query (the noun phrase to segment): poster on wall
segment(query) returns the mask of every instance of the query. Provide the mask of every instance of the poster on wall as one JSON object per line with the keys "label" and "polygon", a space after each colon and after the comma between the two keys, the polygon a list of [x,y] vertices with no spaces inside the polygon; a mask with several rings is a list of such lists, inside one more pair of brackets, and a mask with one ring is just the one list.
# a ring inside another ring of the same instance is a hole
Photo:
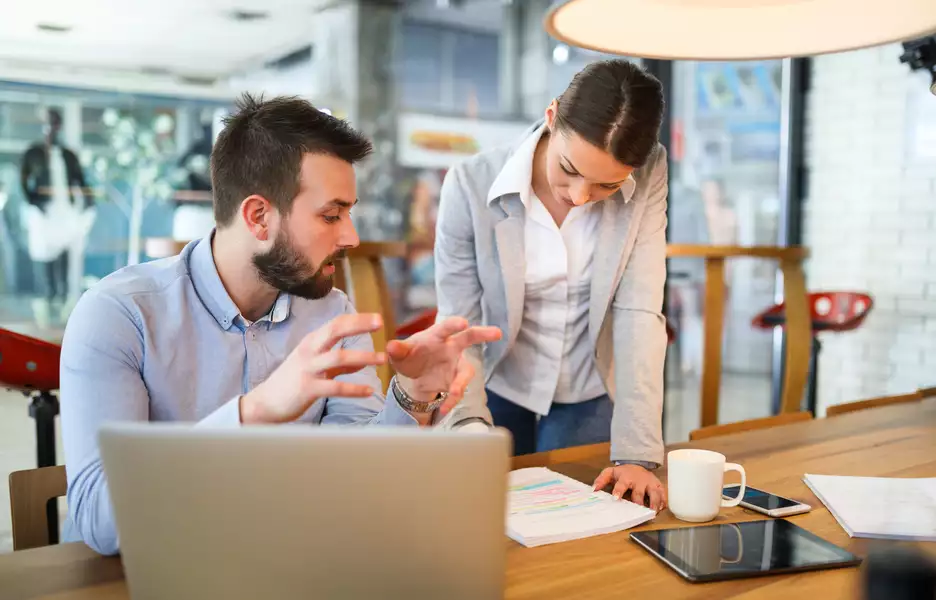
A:
{"label": "poster on wall", "polygon": [[532,124],[527,122],[483,120],[412,113],[403,113],[398,120],[398,163],[402,166],[420,168],[448,168],[453,164],[476,153],[516,141]]}
{"label": "poster on wall", "polygon": [[406,279],[398,312],[406,319],[436,306],[433,253],[436,222],[442,183],[448,168],[470,155],[518,140],[532,124],[513,121],[490,121],[409,113],[401,115],[398,124],[398,166],[395,180],[405,211],[408,251],[405,263]]}

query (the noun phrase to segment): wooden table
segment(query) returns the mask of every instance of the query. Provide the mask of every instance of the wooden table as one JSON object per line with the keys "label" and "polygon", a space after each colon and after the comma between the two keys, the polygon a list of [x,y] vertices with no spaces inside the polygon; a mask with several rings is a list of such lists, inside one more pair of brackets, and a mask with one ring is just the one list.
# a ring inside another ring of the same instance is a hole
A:
{"label": "wooden table", "polygon": [[[936,399],[910,404],[876,409],[786,426],[766,431],[744,433],[697,442],[690,446],[720,451],[746,468],[749,484],[808,502],[815,508],[811,513],[790,518],[801,526],[857,554],[867,556],[870,540],[851,539],[802,482],[803,473],[907,477],[936,477]],[[627,532],[529,549],[508,540],[506,598],[592,598],[604,600],[610,597],[711,599],[730,598],[776,598],[785,600],[807,598],[859,598],[860,569],[846,569],[707,584],[689,584],[629,540]],[[128,598],[119,559],[99,557],[82,544],[64,544],[0,556],[0,596],[5,600],[41,598],[64,600],[123,600]],[[514,467],[546,466],[590,483],[607,461],[608,447],[602,444],[515,458]],[[764,518],[744,509],[724,509],[717,522],[738,522]],[[645,528],[684,526],[665,512]],[[920,544],[935,556],[936,544]]]}

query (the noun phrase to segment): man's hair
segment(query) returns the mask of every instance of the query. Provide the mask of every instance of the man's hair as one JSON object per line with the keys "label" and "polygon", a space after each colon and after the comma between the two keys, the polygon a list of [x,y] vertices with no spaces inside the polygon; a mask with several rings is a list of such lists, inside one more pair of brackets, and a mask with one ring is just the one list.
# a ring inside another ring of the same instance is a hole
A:
{"label": "man's hair", "polygon": [[367,157],[373,151],[370,141],[344,121],[318,110],[311,103],[296,97],[276,97],[267,101],[244,93],[236,103],[236,112],[224,119],[224,127],[211,152],[211,175],[215,220],[218,227],[227,226],[233,221],[244,199],[253,194],[263,196],[284,214],[288,214],[299,191],[299,179],[303,155],[309,153],[331,155],[352,164]]}
{"label": "man's hair", "polygon": [[640,167],[644,165],[657,144],[664,108],[662,86],[660,81],[635,64],[624,59],[612,59],[592,63],[576,74],[568,87],[558,99],[557,128],[561,131],[572,131],[593,145],[609,152],[619,162],[627,166]]}

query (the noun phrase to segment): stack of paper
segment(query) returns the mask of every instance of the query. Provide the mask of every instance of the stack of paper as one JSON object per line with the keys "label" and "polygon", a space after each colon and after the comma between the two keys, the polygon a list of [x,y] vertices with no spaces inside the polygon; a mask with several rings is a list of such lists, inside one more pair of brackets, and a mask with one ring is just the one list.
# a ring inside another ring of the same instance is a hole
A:
{"label": "stack of paper", "polygon": [[592,487],[546,468],[538,467],[511,471],[509,481],[507,535],[527,547],[531,547],[620,531],[636,526],[654,518],[656,513],[650,509],[625,500],[618,500],[604,491],[593,491]]}
{"label": "stack of paper", "polygon": [[905,540],[936,541],[936,478],[921,479],[853,477],[806,474],[803,480],[829,510],[851,537]]}

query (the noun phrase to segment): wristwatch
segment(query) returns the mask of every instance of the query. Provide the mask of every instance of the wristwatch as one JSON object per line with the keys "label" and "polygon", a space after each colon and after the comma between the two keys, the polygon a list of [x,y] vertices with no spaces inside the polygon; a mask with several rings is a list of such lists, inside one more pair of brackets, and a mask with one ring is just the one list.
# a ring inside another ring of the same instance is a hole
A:
{"label": "wristwatch", "polygon": [[448,393],[439,393],[435,399],[429,402],[421,402],[414,399],[402,389],[395,376],[390,383],[391,392],[398,403],[402,408],[408,412],[415,413],[432,413],[440,407],[447,397]]}

